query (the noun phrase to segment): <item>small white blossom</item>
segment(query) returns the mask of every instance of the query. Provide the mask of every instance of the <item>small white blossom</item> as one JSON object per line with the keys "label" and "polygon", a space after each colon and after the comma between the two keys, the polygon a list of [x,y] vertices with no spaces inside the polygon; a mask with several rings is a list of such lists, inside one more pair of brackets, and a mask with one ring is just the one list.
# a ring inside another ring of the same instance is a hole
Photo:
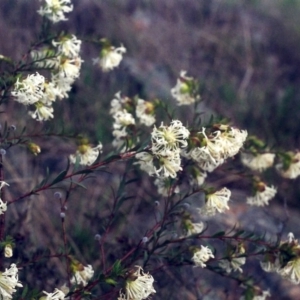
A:
{"label": "small white blossom", "polygon": [[67,19],[64,14],[67,13],[71,12],[73,9],[73,5],[71,4],[71,0],[45,0],[45,6],[40,8],[37,12],[41,15],[46,17],[51,21],[54,23],[67,20]]}
{"label": "small white blossom", "polygon": [[188,84],[190,82],[194,80],[192,77],[187,77],[186,75],[186,71],[181,71],[180,73],[180,77],[177,81],[175,87],[171,89],[171,93],[173,97],[177,100],[177,104],[180,106],[183,105],[189,105],[195,102],[195,98],[192,94],[193,91],[191,89]]}
{"label": "small white blossom", "polygon": [[121,289],[120,294],[120,298],[117,299],[136,300],[140,300],[147,299],[151,294],[156,293],[156,292],[153,286],[154,280],[154,278],[148,273],[146,274],[140,266],[136,266],[136,271],[129,275],[129,276],[126,281],[124,291],[124,293]]}
{"label": "small white blossom", "polygon": [[44,76],[43,76],[38,73],[34,74],[32,74],[27,76],[27,78],[20,81],[19,78],[17,80],[14,86],[14,90],[11,93],[15,98],[16,101],[25,105],[28,105],[33,104],[39,101],[44,95],[44,86],[45,80]]}
{"label": "small white blossom", "polygon": [[0,215],[3,214],[4,214],[4,213],[7,209],[7,203],[2,201],[1,197],[0,200]]}
{"label": "small white blossom", "polygon": [[65,293],[62,291],[56,288],[55,289],[53,293],[48,293],[45,291],[42,292],[47,296],[42,297],[40,300],[61,300],[65,299]]}
{"label": "small white blossom", "polygon": [[247,203],[254,206],[263,206],[268,205],[270,200],[275,196],[277,191],[275,187],[271,186],[272,187],[269,187],[264,184],[263,185],[263,186],[259,188],[254,196],[251,197],[247,197]]}
{"label": "small white blossom", "polygon": [[69,156],[70,160],[71,163],[75,163],[78,156],[79,160],[79,164],[82,165],[86,165],[88,166],[94,163],[99,155],[102,151],[102,143],[100,143],[95,147],[93,148],[89,145],[80,145],[77,150],[76,153]]}
{"label": "small white blossom", "polygon": [[154,128],[151,134],[152,140],[152,152],[155,154],[168,156],[171,153],[187,146],[187,138],[189,137],[190,133],[188,129],[182,125],[182,123],[178,120],[173,120],[169,126],[163,126],[163,122],[159,128],[154,127]]}
{"label": "small white blossom", "polygon": [[86,286],[87,285],[89,280],[93,277],[94,273],[94,271],[91,265],[86,265],[88,266],[83,266],[83,269],[81,270],[77,270],[73,276],[71,280],[71,283],[74,284],[81,284],[84,286]]}
{"label": "small white blossom", "polygon": [[93,64],[99,64],[99,65],[104,72],[110,71],[111,70],[119,65],[123,57],[123,53],[126,53],[126,49],[122,44],[121,46],[117,48],[113,47],[113,46],[108,49],[106,48],[101,51],[100,56],[100,57],[93,59]]}
{"label": "small white blossom", "polygon": [[202,186],[205,181],[206,177],[207,177],[207,173],[203,171],[204,172],[197,172],[195,175],[191,176],[190,177],[190,185],[193,186],[199,187]]}
{"label": "small white blossom", "polygon": [[57,97],[61,99],[66,98],[68,97],[68,93],[71,89],[75,79],[71,77],[67,77],[63,74],[65,73],[59,73],[55,74],[52,74],[51,77],[52,82],[54,85],[56,89],[56,91]]}
{"label": "small white blossom", "polygon": [[222,149],[222,153],[225,159],[229,157],[232,157],[236,155],[239,151],[246,139],[248,134],[246,130],[242,130],[235,128],[231,127],[231,128],[221,132],[220,138],[216,141],[220,146]]}
{"label": "small white blossom", "polygon": [[58,50],[59,54],[65,56],[65,57],[74,58],[79,56],[79,54],[81,46],[81,40],[77,39],[75,35],[71,35],[73,36],[71,38],[67,37],[62,37],[61,40],[57,41],[52,41],[53,46],[58,48]]}
{"label": "small white blossom", "polygon": [[295,152],[297,153],[289,153],[289,154],[291,157],[291,161],[288,167],[286,168],[285,168],[283,163],[280,163],[276,165],[276,168],[282,177],[286,178],[293,179],[297,178],[300,174],[300,152]]}
{"label": "small white blossom", "polygon": [[214,256],[210,248],[206,246],[201,245],[201,249],[200,249],[194,253],[193,257],[192,258],[193,263],[194,261],[195,266],[199,266],[203,268],[207,267],[206,266],[205,262],[207,262],[210,258],[214,258]]}
{"label": "small white blossom", "polygon": [[189,215],[183,217],[181,226],[183,230],[184,234],[184,236],[190,236],[196,234],[200,234],[204,229],[204,223],[202,222],[196,223],[192,222],[192,221]]}
{"label": "small white blossom", "polygon": [[241,273],[243,272],[242,268],[240,267],[244,265],[246,261],[246,257],[234,257],[229,260],[228,259],[224,259],[220,260],[219,265],[220,267],[226,271],[226,273],[230,273],[233,271],[238,271]]}
{"label": "small white blossom", "polygon": [[299,284],[300,282],[300,258],[297,258],[290,261],[282,268],[276,271],[284,278],[287,279],[293,283],[295,284]]}
{"label": "small white blossom", "polygon": [[250,153],[242,153],[241,155],[241,159],[243,164],[248,167],[252,170],[256,170],[261,172],[270,167],[273,165],[275,157],[275,154],[271,153],[267,153],[259,154],[255,155]]}
{"label": "small white blossom", "polygon": [[33,112],[29,112],[29,113],[33,119],[35,119],[38,121],[44,121],[49,120],[49,119],[54,117],[53,112],[54,111],[52,107],[51,106],[47,106],[45,105],[41,102],[36,102],[35,105],[36,110]]}
{"label": "small white blossom", "polygon": [[174,178],[176,178],[177,174],[178,171],[182,170],[181,163],[180,155],[177,151],[173,153],[169,153],[169,155],[167,156],[159,156],[159,166],[155,168],[155,172],[156,176],[165,178],[169,177]]}
{"label": "small white blossom", "polygon": [[135,156],[137,160],[139,161],[134,164],[138,164],[141,170],[147,173],[151,176],[154,174],[155,174],[155,168],[153,162],[153,155],[148,152],[140,152],[142,153],[137,153]]}
{"label": "small white blossom", "polygon": [[212,216],[216,214],[217,213],[223,213],[224,211],[229,209],[228,202],[230,198],[231,194],[230,190],[226,188],[222,188],[222,189],[214,193],[206,195],[205,205],[200,209],[200,213],[201,213],[208,216]]}
{"label": "small white blossom", "polygon": [[80,57],[70,58],[61,57],[60,62],[58,69],[58,70],[61,75],[71,79],[75,79],[79,77],[81,65],[82,61],[83,62]]}
{"label": "small white blossom", "polygon": [[123,97],[121,96],[121,92],[119,91],[114,95],[114,99],[111,102],[111,106],[110,113],[111,115],[115,115],[118,111],[123,111],[121,110],[125,109],[125,105],[131,100],[127,97]]}
{"label": "small white blossom", "polygon": [[152,126],[155,122],[155,117],[152,113],[154,109],[153,105],[151,102],[145,101],[141,99],[138,99],[137,105],[136,108],[136,115],[139,119],[141,123],[147,126]]}
{"label": "small white blossom", "polygon": [[18,269],[15,264],[11,264],[10,268],[9,269],[5,269],[5,272],[0,272],[0,298],[4,300],[13,299],[12,294],[16,291],[16,287],[22,287],[22,284],[19,282],[18,277]]}
{"label": "small white blossom", "polygon": [[123,130],[127,127],[135,124],[135,120],[132,115],[125,110],[123,110],[115,113],[113,117],[114,117],[115,121],[113,125],[114,130],[112,135],[118,138],[125,136],[126,136],[126,132]]}
{"label": "small white blossom", "polygon": [[205,128],[202,128],[203,142],[205,145],[201,147],[196,147],[192,149],[189,153],[189,155],[192,159],[198,163],[199,167],[206,171],[210,172],[220,165],[224,162],[224,158],[222,156],[223,149],[220,144],[221,143],[217,142],[220,137],[221,132],[217,131],[214,135],[207,136],[205,132]]}

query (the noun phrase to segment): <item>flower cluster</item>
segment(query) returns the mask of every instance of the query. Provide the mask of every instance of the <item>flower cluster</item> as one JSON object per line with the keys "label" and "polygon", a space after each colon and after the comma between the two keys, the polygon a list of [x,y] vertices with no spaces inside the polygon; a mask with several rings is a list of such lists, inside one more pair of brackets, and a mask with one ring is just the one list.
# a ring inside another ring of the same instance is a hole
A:
{"label": "flower cluster", "polygon": [[199,266],[203,268],[207,267],[206,266],[205,262],[207,262],[210,258],[214,258],[214,256],[210,248],[206,246],[201,245],[201,249],[197,249],[199,250],[195,251],[194,254],[192,258],[193,263],[194,261],[195,266]]}
{"label": "flower cluster", "polygon": [[199,99],[199,95],[197,95],[196,86],[196,81],[191,77],[186,76],[186,71],[180,71],[180,76],[177,80],[175,87],[171,89],[171,93],[173,97],[177,100],[177,103],[179,106],[184,105],[189,105],[195,102],[196,99]]}
{"label": "flower cluster", "polygon": [[110,113],[114,119],[113,127],[113,131],[112,133],[114,137],[113,146],[117,148],[121,148],[123,151],[124,142],[127,141],[129,147],[134,145],[129,143],[132,142],[132,134],[131,130],[135,125],[135,119],[133,115],[134,111],[134,103],[130,98],[126,97],[122,97],[120,92],[115,94],[115,98],[111,102],[111,106]]}
{"label": "flower cluster", "polygon": [[178,171],[182,170],[181,165],[181,160],[180,153],[181,149],[187,146],[187,140],[190,134],[189,130],[185,127],[182,124],[179,120],[173,120],[169,126],[164,126],[163,122],[159,128],[154,127],[151,135],[152,139],[151,153],[147,153],[145,152],[137,154],[136,157],[139,161],[138,164],[140,164],[141,169],[149,173],[149,175],[155,175],[159,177],[170,177],[175,178]]}
{"label": "flower cluster", "polygon": [[247,137],[247,131],[238,129],[224,125],[220,125],[218,130],[214,130],[208,136],[206,133],[204,128],[202,128],[202,131],[195,136],[190,138],[195,142],[196,146],[191,148],[185,155],[195,161],[202,170],[206,171],[211,172],[220,165],[228,158],[235,156],[239,151],[245,141]]}
{"label": "flower cluster", "polygon": [[300,284],[300,245],[298,244],[298,240],[294,239],[294,235],[290,232],[288,241],[281,242],[277,253],[271,254],[266,254],[264,260],[261,264],[262,269],[267,272],[275,272],[282,276],[283,278],[288,280],[295,284]]}
{"label": "flower cluster", "polygon": [[64,14],[72,11],[73,9],[73,5],[71,4],[71,0],[45,0],[45,6],[40,8],[38,11],[39,14],[46,17],[51,21],[54,23],[61,21],[69,20],[65,17],[65,15]]}
{"label": "flower cluster", "polygon": [[11,93],[17,102],[21,103],[27,106],[32,104],[35,108],[35,111],[28,112],[31,116],[39,121],[48,120],[53,117],[53,104],[57,98],[62,99],[67,97],[72,85],[76,78],[78,78],[82,60],[79,56],[81,42],[74,35],[70,37],[66,36],[59,37],[61,39],[52,42],[51,48],[44,48],[40,50],[36,50],[31,53],[33,60],[38,68],[49,68],[51,71],[51,81],[47,80],[44,76],[38,73],[29,75],[25,78],[22,79],[18,78]]}
{"label": "flower cluster", "polygon": [[5,270],[5,272],[0,272],[0,298],[3,299],[12,299],[12,294],[16,292],[16,287],[22,287],[23,285],[19,282],[18,277],[18,269],[15,264],[11,264],[10,268]]}
{"label": "flower cluster", "polygon": [[153,286],[154,280],[154,279],[149,273],[145,274],[141,266],[136,266],[136,270],[129,272],[129,274],[126,280],[125,285],[124,291],[120,289],[120,294],[118,300],[140,300],[147,299],[151,294],[156,293],[156,292]]}

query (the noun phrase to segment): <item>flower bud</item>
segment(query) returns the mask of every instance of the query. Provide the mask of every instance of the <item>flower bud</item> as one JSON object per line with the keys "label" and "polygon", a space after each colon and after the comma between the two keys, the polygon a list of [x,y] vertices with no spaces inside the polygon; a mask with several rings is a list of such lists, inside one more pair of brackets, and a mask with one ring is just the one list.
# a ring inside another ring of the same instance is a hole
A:
{"label": "flower bud", "polygon": [[40,147],[36,144],[32,142],[28,142],[30,143],[27,143],[27,146],[30,152],[35,155],[38,155],[41,151]]}
{"label": "flower bud", "polygon": [[9,258],[13,256],[13,249],[11,244],[7,244],[4,249],[4,256],[7,258]]}

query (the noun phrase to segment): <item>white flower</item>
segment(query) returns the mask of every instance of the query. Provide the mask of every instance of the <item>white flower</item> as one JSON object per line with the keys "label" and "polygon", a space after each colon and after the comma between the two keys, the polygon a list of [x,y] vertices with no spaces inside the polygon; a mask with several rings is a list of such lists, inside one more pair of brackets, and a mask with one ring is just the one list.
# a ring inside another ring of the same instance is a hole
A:
{"label": "white flower", "polygon": [[139,166],[141,170],[146,172],[147,173],[151,176],[154,174],[155,174],[155,168],[153,162],[153,155],[147,152],[140,152],[142,153],[137,153],[135,156],[139,161],[134,164],[139,164]]}
{"label": "white flower", "polygon": [[262,269],[266,272],[277,272],[280,268],[280,263],[278,258],[276,258],[274,262],[268,261],[260,262],[260,265]]}
{"label": "white flower", "polygon": [[260,183],[260,185],[256,193],[253,197],[247,197],[247,203],[254,206],[263,206],[268,205],[270,200],[275,196],[277,191],[275,187],[271,186],[271,187],[266,186],[264,183]]}
{"label": "white flower", "polygon": [[58,70],[61,75],[71,79],[75,79],[79,77],[80,70],[82,61],[80,57],[70,58],[61,57],[59,66]]}
{"label": "white flower", "polygon": [[223,149],[220,142],[218,142],[221,133],[222,132],[218,131],[208,137],[205,132],[205,128],[202,128],[203,141],[204,145],[205,146],[193,148],[189,153],[189,154],[192,159],[198,163],[199,167],[200,167],[205,171],[211,172],[212,171],[217,167],[224,162],[224,159],[222,153],[223,153]]}
{"label": "white flower", "polygon": [[220,260],[219,265],[222,269],[225,269],[226,273],[230,273],[233,271],[239,271],[241,274],[243,271],[241,267],[241,266],[245,264],[246,260],[246,257],[234,257],[229,260],[228,259],[224,259]]}
{"label": "white flower", "polygon": [[259,154],[255,155],[250,153],[242,153],[241,155],[241,159],[243,164],[248,167],[252,170],[257,170],[261,172],[262,171],[272,166],[274,162],[275,156],[275,154],[271,153],[267,153]]}
{"label": "white flower", "polygon": [[276,271],[284,278],[287,279],[293,283],[295,284],[299,284],[300,282],[300,258],[297,258],[290,261],[282,268]]}
{"label": "white flower", "polygon": [[184,232],[184,236],[190,236],[195,234],[199,234],[203,231],[204,227],[204,223],[202,222],[197,223],[193,223],[188,214],[188,216],[183,217],[181,226]]}
{"label": "white flower", "polygon": [[70,160],[71,163],[75,163],[78,156],[79,160],[79,164],[82,165],[86,165],[88,166],[94,163],[102,151],[102,145],[99,141],[99,144],[95,147],[93,148],[89,145],[80,145],[77,150],[76,153],[69,156]]}
{"label": "white flower", "polygon": [[283,163],[280,163],[276,165],[276,167],[281,176],[285,178],[293,179],[299,176],[300,174],[300,152],[295,152],[297,153],[288,153],[290,157],[291,162],[289,164],[287,168],[285,168]]}
{"label": "white flower", "polygon": [[1,191],[4,186],[9,186],[9,184],[4,181],[0,181],[0,189]]}
{"label": "white flower", "polygon": [[218,152],[213,152],[217,149],[213,149],[212,146],[215,147],[219,148],[219,146],[212,144],[209,145],[211,146],[197,147],[195,148],[190,151],[189,154],[192,159],[197,162],[198,166],[203,170],[208,172],[212,172],[214,170],[220,165],[224,163],[224,159],[220,157]]}
{"label": "white flower", "polygon": [[52,74],[51,76],[52,82],[54,85],[56,89],[57,98],[58,97],[61,99],[68,97],[68,93],[71,89],[75,79],[71,77],[67,77],[62,73],[58,73],[56,74]]}
{"label": "white flower", "polygon": [[[0,215],[3,214],[4,214],[4,213],[7,209],[7,203],[2,201],[1,197],[0,200]],[[9,184],[8,184],[4,181],[0,181],[0,192],[4,186],[9,186]]]}
{"label": "white flower", "polygon": [[147,126],[152,126],[155,122],[155,117],[152,113],[154,109],[154,107],[152,103],[147,101],[141,100],[143,99],[138,99],[137,105],[136,108],[136,114],[138,118],[139,118],[141,123]]}
{"label": "white flower", "polygon": [[51,106],[47,106],[45,105],[41,102],[36,102],[35,105],[36,110],[33,112],[29,112],[29,113],[33,119],[37,119],[37,121],[42,121],[49,120],[49,119],[54,117],[53,113],[53,109]]}
{"label": "white flower", "polygon": [[111,105],[110,114],[113,115],[117,113],[119,111],[123,111],[121,110],[125,109],[126,104],[130,102],[130,99],[127,97],[123,97],[121,96],[121,92],[119,91],[114,95],[114,99],[111,101]]}
{"label": "white flower", "polygon": [[151,294],[156,293],[156,292],[153,286],[154,279],[149,273],[145,274],[140,266],[136,266],[136,271],[129,275],[129,276],[126,281],[125,285],[125,289],[124,293],[120,290],[120,297],[122,297],[118,299],[135,300],[140,300],[147,299]]}
{"label": "white flower", "polygon": [[93,59],[93,64],[99,64],[99,65],[105,73],[106,72],[111,70],[119,65],[123,57],[123,53],[127,52],[126,51],[126,49],[122,44],[119,48],[111,47],[108,49],[103,49],[100,54],[100,58]]}
{"label": "white flower", "polygon": [[71,280],[71,283],[74,284],[81,284],[84,286],[86,286],[87,285],[89,280],[93,277],[94,273],[94,271],[91,265],[86,265],[88,266],[83,266],[83,269],[81,270],[77,270],[73,276]]}
{"label": "white flower", "polygon": [[121,130],[126,128],[127,127],[135,124],[135,120],[132,115],[125,110],[123,110],[115,113],[113,117],[114,117],[115,121],[113,125],[114,130],[112,135],[119,138],[120,137],[126,136],[126,132]]}
{"label": "white flower", "polygon": [[200,209],[200,212],[205,215],[209,216],[213,216],[217,213],[223,213],[224,211],[229,209],[228,202],[230,198],[231,194],[231,191],[226,188],[222,188],[222,189],[212,194],[210,194],[206,195],[205,205]]}
{"label": "white flower", "polygon": [[205,262],[207,262],[210,258],[214,258],[214,256],[210,248],[206,246],[201,245],[201,249],[195,252],[192,258],[193,263],[194,261],[195,266],[199,266],[203,268],[207,267],[206,266]]}
{"label": "white flower", "polygon": [[19,81],[19,77],[17,80],[14,86],[14,90],[11,92],[17,102],[19,102],[25,105],[28,105],[33,104],[39,101],[44,95],[44,86],[45,80],[44,76],[43,76],[38,73],[34,74],[32,74],[27,76],[27,78],[22,80],[23,81]]}
{"label": "white flower", "polygon": [[1,197],[0,200],[0,215],[3,214],[4,214],[4,213],[7,209],[7,203],[2,201]]}
{"label": "white flower", "polygon": [[[157,187],[158,193],[163,196],[166,197],[168,197],[170,194],[172,190],[172,185],[171,187],[169,179],[165,178],[161,178],[159,177],[155,179],[154,183]],[[174,193],[179,193],[179,187],[177,184],[173,192]]]}
{"label": "white flower", "polygon": [[231,127],[231,128],[221,132],[220,138],[216,140],[216,143],[218,143],[222,149],[222,155],[223,155],[225,159],[229,157],[232,157],[237,154],[242,146],[246,139],[248,134],[246,130],[240,130],[236,128]]}
{"label": "white flower", "polygon": [[40,299],[45,300],[61,300],[65,299],[65,293],[62,291],[56,288],[55,289],[53,293],[48,293],[45,291],[42,292],[47,295],[45,296],[47,297],[43,297]]}
{"label": "white flower", "polygon": [[11,264],[10,268],[9,269],[5,269],[5,272],[1,272],[0,275],[0,298],[4,300],[13,299],[12,294],[16,291],[16,287],[22,287],[22,285],[18,280],[18,270],[15,264]]}
{"label": "white flower", "polygon": [[159,177],[168,178],[166,177],[176,178],[177,174],[178,171],[182,170],[181,163],[180,155],[177,151],[173,153],[169,153],[169,155],[167,156],[158,156],[159,162],[159,166],[155,168],[155,174]]}
{"label": "white flower", "polygon": [[199,172],[197,169],[197,173],[192,175],[191,177],[190,175],[190,179],[189,181],[191,186],[195,186],[198,187],[202,186],[205,181],[206,177],[207,177],[207,173],[203,171],[204,172]]}
{"label": "white flower", "polygon": [[13,252],[12,245],[8,244],[6,246],[5,244],[4,252],[4,256],[7,258],[9,258],[13,256]]}
{"label": "white flower", "polygon": [[180,73],[180,77],[177,81],[175,87],[171,89],[171,93],[173,97],[177,100],[177,103],[179,106],[184,105],[189,105],[195,102],[195,98],[192,94],[192,92],[191,88],[188,83],[193,81],[194,79],[191,77],[187,77],[186,75],[186,71],[181,71]]}
{"label": "white flower", "polygon": [[45,0],[45,6],[40,8],[37,12],[41,15],[46,17],[51,21],[54,23],[67,20],[67,19],[64,14],[65,13],[71,12],[73,9],[73,5],[70,4],[72,0]]}
{"label": "white flower", "polygon": [[71,35],[73,36],[71,38],[67,37],[62,37],[60,41],[52,41],[53,46],[58,48],[58,52],[62,55],[70,58],[74,58],[78,56],[79,56],[79,54],[81,46],[81,40],[77,39],[75,35]]}
{"label": "white flower", "polygon": [[187,147],[187,141],[186,141],[190,134],[189,130],[185,127],[182,124],[179,120],[173,120],[168,127],[163,125],[163,122],[159,128],[154,127],[154,128],[151,134],[152,138],[152,152],[155,154],[168,156],[171,152],[178,151],[182,148]]}

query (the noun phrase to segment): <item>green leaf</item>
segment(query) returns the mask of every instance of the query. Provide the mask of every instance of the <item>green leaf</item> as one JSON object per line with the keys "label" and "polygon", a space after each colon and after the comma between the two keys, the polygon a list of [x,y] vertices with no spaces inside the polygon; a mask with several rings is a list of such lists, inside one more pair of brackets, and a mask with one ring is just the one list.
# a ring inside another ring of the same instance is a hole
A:
{"label": "green leaf", "polygon": [[215,237],[220,237],[225,235],[225,231],[220,231],[212,235],[212,237],[217,238]]}
{"label": "green leaf", "polygon": [[57,183],[62,181],[65,177],[67,173],[67,170],[65,170],[60,173],[58,175],[51,183],[50,186],[51,186]]}

